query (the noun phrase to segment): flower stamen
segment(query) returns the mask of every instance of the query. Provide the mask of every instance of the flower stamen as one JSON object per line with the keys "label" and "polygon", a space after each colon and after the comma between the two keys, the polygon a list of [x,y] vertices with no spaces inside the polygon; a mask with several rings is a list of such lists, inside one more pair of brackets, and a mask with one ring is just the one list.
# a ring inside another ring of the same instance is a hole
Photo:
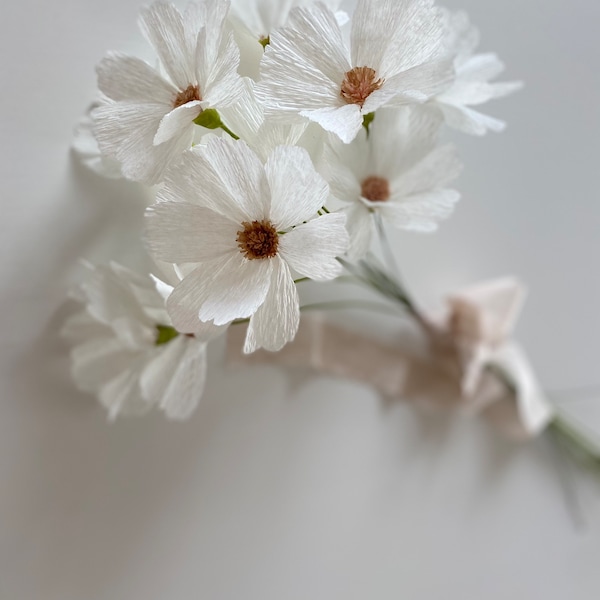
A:
{"label": "flower stamen", "polygon": [[368,97],[374,92],[380,89],[385,81],[381,78],[377,79],[377,74],[375,70],[369,67],[356,67],[345,73],[345,78],[341,86],[341,97],[349,104],[357,104],[362,108]]}
{"label": "flower stamen", "polygon": [[262,221],[244,222],[242,224],[243,230],[238,231],[237,242],[241,252],[247,259],[252,260],[272,258],[277,255],[279,240],[279,236],[277,231],[271,222],[267,220]]}
{"label": "flower stamen", "polygon": [[197,101],[201,101],[202,99],[198,85],[190,85],[183,92],[178,93],[173,103],[173,107],[174,109],[184,105],[190,102]]}
{"label": "flower stamen", "polygon": [[387,179],[377,176],[369,176],[362,183],[362,189],[361,194],[363,198],[372,202],[383,202],[388,201],[391,195],[389,183]]}

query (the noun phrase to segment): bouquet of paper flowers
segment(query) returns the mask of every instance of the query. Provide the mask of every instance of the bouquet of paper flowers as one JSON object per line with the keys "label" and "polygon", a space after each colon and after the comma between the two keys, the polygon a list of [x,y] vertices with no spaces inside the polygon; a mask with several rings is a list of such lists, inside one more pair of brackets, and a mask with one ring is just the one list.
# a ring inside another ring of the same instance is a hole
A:
{"label": "bouquet of paper flowers", "polygon": [[[97,67],[100,96],[76,132],[75,151],[87,166],[107,177],[123,177],[151,188],[156,202],[145,211],[145,245],[156,265],[152,274],[134,272],[118,264],[88,267],[88,276],[75,294],[85,309],[69,319],[64,334],[73,342],[72,371],[78,386],[97,395],[112,418],[160,409],[170,419],[188,419],[201,399],[206,378],[207,352],[214,340],[228,335],[228,359],[309,367],[371,383],[385,396],[486,414],[510,434],[531,437],[550,429],[562,431],[591,457],[598,456],[590,440],[561,416],[538,382],[523,352],[510,336],[525,296],[522,285],[510,278],[481,284],[451,295],[443,315],[424,312],[402,282],[388,235],[404,232],[432,233],[452,214],[460,194],[450,187],[462,170],[455,146],[440,142],[444,125],[476,136],[504,129],[504,123],[477,111],[479,105],[519,89],[520,83],[494,83],[505,67],[495,54],[477,54],[479,35],[464,13],[445,10],[430,0],[358,0],[353,16],[340,11],[339,0],[201,0],[182,11],[162,1],[141,10],[139,24],[157,59],[156,64],[113,51]],[[303,314],[348,306],[406,318],[418,325],[424,345],[414,353]],[[298,288],[308,281],[327,282],[338,279],[363,285],[380,300],[301,305]]]}

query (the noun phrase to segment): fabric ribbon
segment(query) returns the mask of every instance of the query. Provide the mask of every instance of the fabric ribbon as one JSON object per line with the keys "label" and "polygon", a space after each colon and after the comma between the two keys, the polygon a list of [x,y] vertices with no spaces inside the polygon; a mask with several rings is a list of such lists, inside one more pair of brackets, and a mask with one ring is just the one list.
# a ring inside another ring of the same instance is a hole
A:
{"label": "fabric ribbon", "polygon": [[351,379],[371,386],[387,398],[447,409],[460,409],[470,413],[483,414],[511,437],[526,439],[540,434],[553,419],[554,412],[543,391],[524,352],[510,337],[524,303],[525,293],[523,286],[511,277],[469,287],[450,296],[447,310],[441,315],[427,317],[428,355],[424,357],[413,356],[399,347],[335,326],[318,317],[304,318],[295,340],[278,353],[258,352],[250,356],[242,355],[245,327],[231,327],[228,337],[228,363],[245,365],[270,364],[299,368],[310,368],[319,373]]}

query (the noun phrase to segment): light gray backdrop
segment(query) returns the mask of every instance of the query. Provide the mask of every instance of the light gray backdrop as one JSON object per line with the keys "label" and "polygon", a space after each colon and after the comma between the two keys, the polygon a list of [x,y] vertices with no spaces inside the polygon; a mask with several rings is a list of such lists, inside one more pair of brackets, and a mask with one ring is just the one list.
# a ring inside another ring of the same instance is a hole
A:
{"label": "light gray backdrop", "polygon": [[[293,380],[269,368],[225,376],[213,370],[204,404],[189,424],[172,426],[158,417],[109,425],[92,399],[74,390],[67,376],[66,349],[55,335],[66,311],[62,306],[77,258],[119,259],[133,265],[145,199],[136,186],[106,183],[72,166],[68,152],[71,130],[94,93],[94,66],[107,49],[144,52],[136,26],[137,0],[22,0],[0,6],[1,113],[0,357],[0,598],[10,600],[128,600],[200,598],[210,600],[410,600],[535,598],[588,600],[597,596],[600,585],[600,487],[590,474],[576,470],[567,487],[578,492],[587,520],[586,530],[577,531],[569,515],[551,446],[543,442],[515,448],[479,422],[420,418],[404,406],[385,408],[371,390],[339,380]],[[434,237],[400,236],[396,246],[407,277],[424,303],[433,302],[450,289],[479,279],[514,273],[530,284],[531,297],[518,331],[546,387],[556,389],[600,383],[600,303],[598,182],[600,81],[598,65],[600,4],[587,0],[452,0],[451,6],[467,8],[484,33],[483,51],[496,50],[509,64],[507,78],[527,81],[524,92],[487,108],[511,123],[507,133],[479,139],[458,137],[467,169],[459,184],[465,196],[454,218]],[[600,430],[599,404],[587,398],[572,407]]]}

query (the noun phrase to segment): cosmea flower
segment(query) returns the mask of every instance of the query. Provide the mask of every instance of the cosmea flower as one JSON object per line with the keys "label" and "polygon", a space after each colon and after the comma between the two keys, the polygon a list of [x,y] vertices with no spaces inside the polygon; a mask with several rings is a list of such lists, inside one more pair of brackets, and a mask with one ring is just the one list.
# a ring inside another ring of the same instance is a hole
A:
{"label": "cosmea flower", "polygon": [[353,140],[361,129],[364,117],[384,106],[397,106],[424,102],[449,84],[453,75],[452,61],[440,61],[444,53],[444,17],[434,5],[434,0],[359,0],[353,16],[350,49],[346,45],[334,14],[321,4],[293,9],[285,27],[272,33],[261,64],[262,80],[257,89],[257,94],[269,113],[287,119],[296,114],[314,121],[347,143]]}
{"label": "cosmea flower", "polygon": [[168,166],[178,159],[183,152],[191,147],[195,128],[194,121],[207,109],[215,109],[234,103],[241,87],[241,80],[237,72],[240,60],[239,51],[232,34],[224,29],[229,8],[229,0],[212,0],[206,3],[191,4],[183,16],[173,5],[159,2],[141,11],[140,25],[145,36],[156,52],[166,77],[142,60],[118,53],[110,53],[98,66],[98,86],[107,99],[94,113],[97,138],[102,152],[117,159],[122,165],[124,175],[131,179],[153,185],[161,181]]}
{"label": "cosmea flower", "polygon": [[77,297],[86,306],[83,311],[70,318],[64,329],[64,335],[73,345],[71,356],[73,377],[81,390],[96,394],[112,420],[120,415],[140,415],[156,408],[162,410],[168,418],[178,420],[188,418],[196,407],[204,388],[206,372],[206,343],[221,333],[217,328],[198,323],[197,329],[184,336],[173,329],[165,307],[165,298],[173,289],[166,284],[158,281],[158,290],[150,277],[143,277],[113,262],[107,267],[90,267],[89,277],[78,290]]}
{"label": "cosmea flower", "polygon": [[488,131],[501,132],[506,128],[505,122],[483,114],[471,108],[485,103],[493,99],[506,96],[522,88],[522,82],[506,82],[496,83],[490,82],[502,73],[506,67],[495,53],[475,54],[480,38],[479,31],[471,25],[467,14],[463,12],[449,14],[447,19],[449,28],[447,43],[453,55],[456,78],[451,87],[435,97],[434,102],[441,110],[449,126],[470,134],[483,135]]}
{"label": "cosmea flower", "polygon": [[156,258],[169,263],[198,265],[176,286],[166,305],[175,322],[205,321],[225,325],[237,319],[250,319],[245,348],[247,354],[261,347],[273,351],[279,350],[295,337],[299,323],[299,299],[292,272],[316,280],[330,280],[340,275],[341,267],[335,258],[347,252],[348,240],[343,214],[329,214],[315,218],[328,199],[330,187],[315,170],[306,151],[297,147],[279,146],[270,154],[265,165],[245,143],[226,139],[212,139],[204,147],[197,147],[185,154],[183,161],[169,172],[156,204],[147,211],[147,241]]}
{"label": "cosmea flower", "polygon": [[449,216],[460,196],[458,192],[445,187],[460,174],[461,166],[455,149],[452,145],[438,146],[439,129],[443,121],[439,113],[431,108],[417,106],[394,110],[386,109],[379,111],[370,127],[370,134],[363,130],[352,144],[345,145],[334,138],[325,149],[321,169],[330,185],[332,195],[339,200],[350,205],[345,209],[351,241],[350,257],[358,259],[365,255],[371,244],[373,229],[373,216],[379,215],[396,228],[420,232],[434,232],[441,221]]}

